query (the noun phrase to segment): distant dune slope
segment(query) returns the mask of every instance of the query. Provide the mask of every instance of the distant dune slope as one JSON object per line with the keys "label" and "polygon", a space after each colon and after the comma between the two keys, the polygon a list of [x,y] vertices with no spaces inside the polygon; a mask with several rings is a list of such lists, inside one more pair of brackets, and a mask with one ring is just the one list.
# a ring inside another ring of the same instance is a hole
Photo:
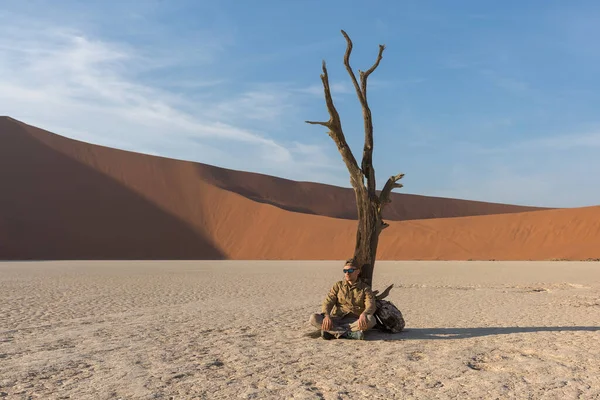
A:
{"label": "distant dune slope", "polygon": [[[346,219],[356,219],[357,215],[354,191],[350,188],[345,188],[310,182],[299,182],[261,174],[231,170],[198,163],[198,171],[205,181],[226,190],[235,192],[255,201],[271,204],[287,210]],[[417,195],[401,193],[392,193],[392,201],[384,211],[384,218],[388,220],[407,220],[497,214],[541,210],[550,208],[523,206]],[[389,177],[378,177],[383,182]]]}
{"label": "distant dune slope", "polygon": [[[330,217],[350,218],[355,203],[351,190],[311,183],[301,183],[250,173],[226,170],[206,165],[123,151],[71,140],[6,117],[0,118],[0,259],[275,259],[339,259],[347,257],[353,249],[355,221]],[[406,221],[392,221],[381,237],[379,255],[380,259],[532,259],[600,257],[600,207],[518,212],[522,207],[398,194],[394,199],[396,216]],[[511,212],[504,214],[450,218],[417,219],[433,217],[454,217],[469,213],[473,215]]]}

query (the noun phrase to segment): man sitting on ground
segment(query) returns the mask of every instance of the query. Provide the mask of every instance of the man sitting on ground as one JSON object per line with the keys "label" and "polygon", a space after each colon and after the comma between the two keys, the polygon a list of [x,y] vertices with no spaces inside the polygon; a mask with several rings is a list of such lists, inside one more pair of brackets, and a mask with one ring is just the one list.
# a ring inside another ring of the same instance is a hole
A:
{"label": "man sitting on ground", "polygon": [[346,263],[344,269],[344,280],[336,282],[330,290],[322,304],[322,313],[311,315],[309,321],[311,325],[321,329],[321,338],[328,340],[333,338],[364,339],[364,331],[372,328],[377,324],[374,315],[376,308],[376,302],[370,286],[359,280],[361,269],[354,259],[349,259]]}

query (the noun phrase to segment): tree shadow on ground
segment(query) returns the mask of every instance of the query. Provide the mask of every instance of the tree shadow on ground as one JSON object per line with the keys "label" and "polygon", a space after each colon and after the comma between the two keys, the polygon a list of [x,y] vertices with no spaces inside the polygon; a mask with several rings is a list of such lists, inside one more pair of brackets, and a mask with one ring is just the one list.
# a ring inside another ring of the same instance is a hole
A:
{"label": "tree shadow on ground", "polygon": [[522,333],[553,332],[563,332],[584,331],[593,332],[600,331],[600,326],[541,326],[539,327],[488,327],[466,328],[406,328],[403,332],[397,333],[388,333],[377,330],[369,331],[365,333],[365,340],[432,340],[465,339],[476,337]]}

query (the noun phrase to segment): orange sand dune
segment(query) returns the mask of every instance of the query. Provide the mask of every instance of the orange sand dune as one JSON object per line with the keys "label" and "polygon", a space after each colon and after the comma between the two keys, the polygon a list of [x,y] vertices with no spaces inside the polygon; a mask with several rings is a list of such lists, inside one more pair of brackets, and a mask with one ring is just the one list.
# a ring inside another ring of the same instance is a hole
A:
{"label": "orange sand dune", "polygon": [[[347,257],[353,249],[355,221],[329,217],[334,215],[349,219],[354,200],[351,191],[324,185],[294,182],[267,176],[226,170],[200,164],[123,151],[74,141],[5,117],[0,119],[0,184],[0,259],[13,259],[339,259]],[[395,215],[412,221],[393,221],[382,235],[378,257],[382,259],[510,259],[587,258],[600,256],[600,208],[594,207],[576,209],[542,210],[514,213],[522,207],[405,195],[394,196]],[[473,215],[512,212],[508,214],[413,220],[433,216],[450,217],[469,213]],[[420,197],[423,203],[411,202]],[[338,203],[342,211],[335,214]]]}
{"label": "orange sand dune", "polygon": [[[498,215],[404,221],[392,221],[381,237],[378,253],[378,259],[395,260],[415,259],[428,260],[490,260],[546,260],[556,258],[579,259],[600,258],[600,206],[583,208],[551,210]],[[266,205],[255,203],[253,207],[238,207],[239,199],[224,191],[212,191],[202,199],[212,206],[213,212],[208,215],[207,224],[211,236],[230,259],[345,259],[353,253],[356,223],[352,221],[288,212]]]}
{"label": "orange sand dune", "polygon": [[[255,201],[271,204],[290,211],[348,219],[356,219],[357,215],[354,191],[350,188],[344,188],[312,182],[299,182],[261,174],[231,170],[199,163],[198,171],[204,181],[223,189],[237,193]],[[405,220],[497,214],[550,209],[546,208],[484,202],[400,193],[392,193],[392,201],[384,211],[384,219],[389,220]],[[381,177],[379,179],[384,181],[389,177]]]}

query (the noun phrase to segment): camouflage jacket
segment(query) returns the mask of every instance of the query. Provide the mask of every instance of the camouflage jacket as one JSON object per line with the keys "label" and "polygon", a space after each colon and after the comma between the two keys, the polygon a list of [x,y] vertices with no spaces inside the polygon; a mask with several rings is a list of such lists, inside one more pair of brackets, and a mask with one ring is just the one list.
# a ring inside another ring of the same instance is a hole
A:
{"label": "camouflage jacket", "polygon": [[342,317],[351,314],[358,316],[363,313],[372,315],[376,310],[376,302],[370,286],[359,280],[352,285],[344,280],[335,283],[329,292],[322,304],[322,312],[330,316]]}

